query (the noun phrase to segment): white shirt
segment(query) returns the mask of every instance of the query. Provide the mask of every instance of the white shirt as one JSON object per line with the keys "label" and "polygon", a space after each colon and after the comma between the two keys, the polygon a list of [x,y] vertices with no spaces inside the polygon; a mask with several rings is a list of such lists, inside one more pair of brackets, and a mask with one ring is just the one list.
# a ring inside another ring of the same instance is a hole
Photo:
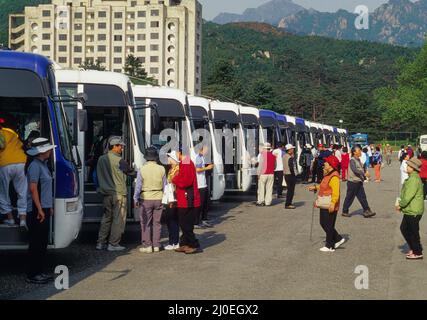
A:
{"label": "white shirt", "polygon": [[336,156],[341,164],[342,161],[342,155],[340,150],[336,150],[335,153],[335,158]]}
{"label": "white shirt", "polygon": [[367,147],[368,151],[367,153],[369,157],[372,157],[372,151],[371,147],[367,146],[369,147]]}
{"label": "white shirt", "polygon": [[[205,171],[201,171],[203,172],[197,172],[197,178],[198,188],[207,188],[207,185]],[[195,162],[196,169],[199,168],[205,168],[205,161],[204,156],[199,154],[196,158],[196,164]]]}
{"label": "white shirt", "polygon": [[405,181],[405,180],[409,178],[409,176],[407,172],[407,160],[403,160],[401,166],[400,165],[401,177],[401,182],[402,186],[403,184]]}
{"label": "white shirt", "polygon": [[284,170],[283,163],[283,151],[280,149],[275,149],[273,152],[273,154],[276,158],[276,162],[275,171],[282,171]]}
{"label": "white shirt", "polygon": [[367,158],[366,153],[362,152],[361,159],[362,166],[363,164],[364,166],[367,160]]}

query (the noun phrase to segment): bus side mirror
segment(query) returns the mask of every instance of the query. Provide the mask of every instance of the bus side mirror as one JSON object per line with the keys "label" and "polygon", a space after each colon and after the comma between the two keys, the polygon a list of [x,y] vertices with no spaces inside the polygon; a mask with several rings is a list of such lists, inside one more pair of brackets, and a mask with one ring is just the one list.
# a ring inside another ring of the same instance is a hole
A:
{"label": "bus side mirror", "polygon": [[88,130],[88,125],[87,110],[83,110],[79,109],[78,112],[78,120],[79,130],[82,132],[84,132]]}

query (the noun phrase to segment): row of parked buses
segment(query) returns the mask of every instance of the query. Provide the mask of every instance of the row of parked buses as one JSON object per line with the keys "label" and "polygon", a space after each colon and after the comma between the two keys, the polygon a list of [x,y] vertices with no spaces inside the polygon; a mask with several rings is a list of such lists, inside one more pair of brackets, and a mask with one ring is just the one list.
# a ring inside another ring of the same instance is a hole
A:
{"label": "row of parked buses", "polygon": [[[144,163],[144,153],[146,148],[153,145],[162,148],[167,142],[162,135],[165,129],[173,129],[180,141],[186,140],[191,151],[200,140],[193,135],[196,129],[203,129],[210,133],[210,145],[211,159],[215,166],[210,180],[212,200],[219,200],[226,190],[248,191],[255,182],[255,159],[258,153],[258,146],[266,142],[276,145],[281,142],[295,144],[299,156],[304,144],[333,143],[347,145],[347,131],[293,117],[234,103],[217,101],[201,97],[190,96],[181,90],[161,87],[134,85],[126,75],[109,72],[74,70],[63,70],[46,58],[38,55],[8,51],[0,51],[0,114],[7,114],[16,119],[16,130],[23,141],[36,136],[48,137],[56,146],[51,163],[54,180],[55,214],[52,218],[49,242],[50,248],[65,248],[78,236],[82,222],[98,222],[103,214],[102,199],[96,191],[94,172],[97,158],[104,153],[109,137],[119,135],[125,139],[126,146],[123,157],[136,168]],[[0,228],[0,248],[26,248],[27,234],[18,228]],[[139,219],[132,206],[133,180],[128,180],[128,219],[135,221]],[[232,136],[217,136],[215,130],[231,129]],[[231,147],[233,161],[227,161],[226,146]]]}

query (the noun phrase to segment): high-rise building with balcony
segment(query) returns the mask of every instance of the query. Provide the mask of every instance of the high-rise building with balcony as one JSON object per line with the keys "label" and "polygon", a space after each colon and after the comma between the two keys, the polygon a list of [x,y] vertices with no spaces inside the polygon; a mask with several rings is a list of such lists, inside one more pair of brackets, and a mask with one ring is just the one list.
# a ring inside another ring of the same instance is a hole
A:
{"label": "high-rise building with balcony", "polygon": [[85,62],[99,62],[109,71],[123,72],[126,59],[131,54],[140,60],[145,71],[161,85],[182,89],[192,94],[201,94],[202,5],[196,0],[52,0],[52,4],[45,4],[34,7],[25,7],[24,13],[9,15],[9,47],[14,50],[37,53],[47,56],[66,68],[77,68]]}

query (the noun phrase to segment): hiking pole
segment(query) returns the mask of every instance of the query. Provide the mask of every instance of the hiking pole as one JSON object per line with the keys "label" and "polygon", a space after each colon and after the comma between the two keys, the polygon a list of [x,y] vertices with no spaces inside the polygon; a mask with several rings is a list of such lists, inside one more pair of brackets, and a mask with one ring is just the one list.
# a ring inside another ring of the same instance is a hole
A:
{"label": "hiking pole", "polygon": [[312,237],[314,221],[315,208],[315,204],[317,193],[317,189],[314,190],[314,196],[315,194],[314,199],[312,205],[312,217],[311,221],[310,236],[310,242],[312,242]]}

